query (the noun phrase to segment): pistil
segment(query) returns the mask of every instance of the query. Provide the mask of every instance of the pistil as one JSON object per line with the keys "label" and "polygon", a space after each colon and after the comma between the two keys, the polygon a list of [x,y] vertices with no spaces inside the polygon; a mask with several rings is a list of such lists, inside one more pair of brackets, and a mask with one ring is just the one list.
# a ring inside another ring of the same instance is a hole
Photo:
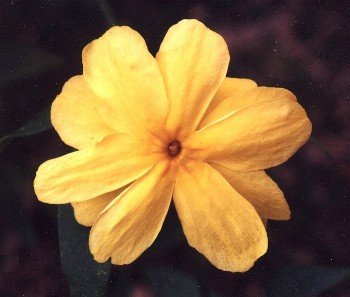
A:
{"label": "pistil", "polygon": [[176,140],[174,140],[168,144],[168,152],[171,157],[173,157],[177,155],[181,152],[181,145],[180,141]]}

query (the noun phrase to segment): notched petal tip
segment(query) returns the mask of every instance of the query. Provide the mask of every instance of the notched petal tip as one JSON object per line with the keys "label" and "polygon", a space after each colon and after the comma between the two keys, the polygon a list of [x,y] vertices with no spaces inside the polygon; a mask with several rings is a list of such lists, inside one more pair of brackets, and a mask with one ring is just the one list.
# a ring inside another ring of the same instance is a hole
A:
{"label": "notched petal tip", "polygon": [[207,28],[203,23],[196,19],[182,19],[177,23],[171,26],[168,30],[169,31],[173,29],[175,29],[181,27],[185,28],[186,26],[188,29],[192,29],[196,27],[200,28],[207,29]]}
{"label": "notched petal tip", "polygon": [[[98,253],[94,252],[93,253],[91,247],[90,242],[89,240],[89,242],[89,248],[91,255],[92,253],[93,258],[96,262],[101,263],[101,264],[107,262],[109,259],[109,257],[101,257]],[[114,264],[113,262],[112,264]]]}

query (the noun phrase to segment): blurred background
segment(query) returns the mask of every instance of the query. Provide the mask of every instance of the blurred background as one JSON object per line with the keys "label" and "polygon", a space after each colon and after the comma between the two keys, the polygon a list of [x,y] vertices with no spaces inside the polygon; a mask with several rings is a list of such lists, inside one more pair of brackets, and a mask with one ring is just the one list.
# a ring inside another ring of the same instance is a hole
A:
{"label": "blurred background", "polygon": [[[73,0],[0,0],[0,264],[0,296],[8,297],[17,296],[130,296],[134,297],[193,296],[260,296],[264,297],[287,296],[350,296],[350,104],[349,24],[350,6],[348,1],[280,1],[264,0],[242,1],[217,1]],[[312,138],[287,163],[268,171],[284,192],[292,211],[292,220],[284,222],[268,221],[269,251],[245,274],[219,271],[186,243],[173,206],[167,217],[164,228],[153,246],[131,265],[120,267],[100,266],[92,262],[86,249],[88,229],[77,225],[73,220],[70,206],[59,207],[40,203],[34,195],[32,183],[38,166],[45,160],[62,155],[73,150],[64,145],[50,125],[48,108],[67,79],[82,72],[81,51],[86,44],[103,34],[113,24],[130,26],[142,34],[152,54],[155,54],[168,28],[183,18],[196,18],[224,37],[229,46],[231,57],[229,76],[251,78],[260,85],[284,87],[294,92],[313,123]],[[95,285],[106,292],[94,291]],[[60,225],[57,221],[57,211],[60,217]]]}

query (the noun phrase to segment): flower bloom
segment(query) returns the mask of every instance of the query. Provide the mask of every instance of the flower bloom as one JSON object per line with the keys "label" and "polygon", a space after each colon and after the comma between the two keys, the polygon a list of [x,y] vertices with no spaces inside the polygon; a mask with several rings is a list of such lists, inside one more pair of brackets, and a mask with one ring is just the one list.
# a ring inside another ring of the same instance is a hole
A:
{"label": "flower bloom", "polygon": [[96,261],[103,262],[110,258],[113,264],[127,264],[139,257],[154,241],[162,226],[172,198],[189,244],[200,252],[216,267],[229,271],[247,271],[267,249],[267,234],[263,223],[265,219],[285,220],[290,218],[290,211],[282,192],[263,170],[286,161],[310,136],[311,124],[304,110],[290,91],[282,88],[259,87],[250,79],[225,78],[229,61],[228,48],[223,38],[196,20],[183,20],[169,29],[155,58],[150,54],[143,38],[129,27],[113,27],[101,37],[87,45],[83,51],[83,73],[68,80],[52,105],[51,116],[53,125],[63,141],[79,151],[45,162],[39,167],[34,184],[35,191],[40,201],[56,204],[72,203],[77,222],[90,227],[89,247]]}

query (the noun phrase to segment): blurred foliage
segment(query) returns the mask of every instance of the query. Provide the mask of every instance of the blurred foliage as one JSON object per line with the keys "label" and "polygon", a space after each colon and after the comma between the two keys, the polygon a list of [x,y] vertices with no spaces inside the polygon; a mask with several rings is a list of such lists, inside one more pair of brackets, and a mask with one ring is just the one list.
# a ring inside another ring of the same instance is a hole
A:
{"label": "blurred foliage", "polygon": [[296,296],[301,297],[308,297],[315,296],[327,289],[345,280],[350,278],[350,268],[314,266],[295,266],[287,265],[270,276],[267,283],[267,297],[292,297]]}
{"label": "blurred foliage", "polygon": [[146,274],[151,287],[155,291],[155,296],[170,297],[175,297],[179,296],[184,297],[222,297],[220,295],[210,290],[210,291],[203,290],[199,281],[192,277],[180,271],[173,270],[164,267],[160,267],[147,271]]}
{"label": "blurred foliage", "polygon": [[62,64],[62,59],[51,53],[43,50],[37,47],[21,44],[9,43],[3,40],[0,40],[0,52],[1,56],[0,63],[0,86],[13,83],[14,80],[18,80],[47,71]]}
{"label": "blurred foliage", "polygon": [[[0,235],[5,238],[0,240],[0,295],[8,297],[24,296],[67,296],[59,272],[58,257],[54,246],[59,244],[62,269],[70,286],[71,296],[136,296],[137,291],[147,296],[185,296],[219,297],[228,296],[301,297],[316,296],[334,286],[344,284],[349,277],[349,182],[348,143],[350,111],[349,105],[348,66],[350,47],[347,42],[350,29],[348,19],[346,1],[323,3],[316,1],[300,1],[296,3],[270,0],[246,2],[214,1],[152,1],[64,0],[18,1],[0,2],[0,90],[0,153],[1,174],[0,179]],[[58,228],[52,216],[53,207],[37,203],[32,187],[35,170],[42,161],[65,153],[68,149],[62,145],[53,133],[38,134],[51,128],[49,108],[37,111],[50,104],[67,78],[81,72],[81,50],[85,44],[100,35],[113,24],[133,26],[144,36],[152,53],[156,52],[161,39],[168,27],[180,19],[193,17],[199,19],[224,36],[230,49],[232,61],[228,74],[240,77],[250,77],[264,85],[280,85],[293,90],[311,117],[314,128],[312,141],[287,164],[272,172],[285,192],[294,216],[289,223],[269,223],[270,250],[266,255],[246,274],[231,274],[216,270],[188,246],[173,206],[155,243],[132,265],[118,267],[94,262],[88,249],[88,229],[76,224],[70,204],[58,207]],[[14,253],[20,256],[19,266],[15,270],[7,264]],[[11,234],[17,234],[23,242],[15,252],[11,241]],[[347,296],[349,284],[342,295],[332,294],[324,296]],[[23,118],[31,118],[23,125]]]}
{"label": "blurred foliage", "polygon": [[88,244],[89,228],[79,225],[75,220],[72,206],[69,204],[58,206],[58,224],[61,262],[63,271],[69,283],[71,295],[73,297],[93,297],[106,296],[109,277],[111,268],[111,264],[108,262],[100,264],[94,260],[89,250]]}
{"label": "blurred foliage", "polygon": [[50,117],[50,107],[48,107],[43,110],[37,114],[33,116],[30,120],[18,129],[11,133],[7,135],[0,138],[0,153],[3,151],[8,144],[11,139],[16,138],[31,136],[40,133],[49,129],[52,128]]}
{"label": "blurred foliage", "polygon": [[[24,168],[19,166],[16,166],[14,160],[8,159],[2,161],[1,166],[0,184],[1,184],[0,190],[2,195],[0,197],[0,207],[2,220],[11,222],[11,228],[23,236],[22,238],[27,248],[33,249],[37,243],[33,225],[31,220],[28,217],[21,197],[25,192],[25,190],[30,184],[31,177],[28,172],[28,168]],[[0,228],[0,237],[2,233],[8,231]],[[6,197],[3,196],[6,190]],[[22,188],[19,187],[20,184]]]}

